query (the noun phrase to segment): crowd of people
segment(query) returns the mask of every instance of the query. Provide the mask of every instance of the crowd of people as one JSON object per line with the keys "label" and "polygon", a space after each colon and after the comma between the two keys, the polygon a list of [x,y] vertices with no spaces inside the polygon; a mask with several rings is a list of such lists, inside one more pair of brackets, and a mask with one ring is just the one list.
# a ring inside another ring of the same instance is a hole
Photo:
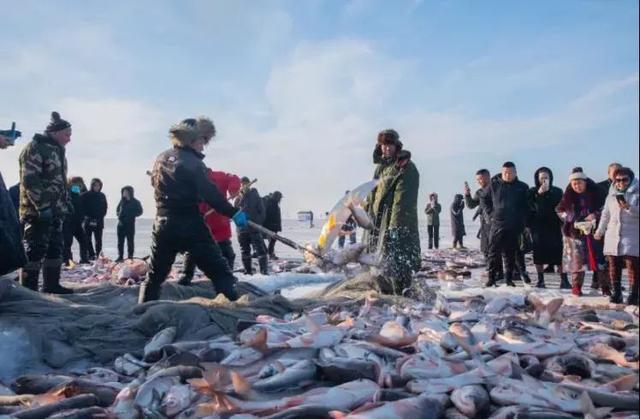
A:
{"label": "crowd of people", "polygon": [[[638,182],[631,169],[612,163],[607,181],[596,184],[579,168],[573,169],[564,192],[555,186],[552,171],[544,166],[535,172],[533,188],[519,180],[515,164],[507,161],[495,177],[486,168],[475,173],[479,189],[472,195],[469,185],[465,183],[464,193],[456,195],[450,209],[453,245],[462,249],[465,232],[463,208],[477,209],[473,219],[480,219],[480,243],[488,264],[488,288],[503,280],[512,287],[517,276],[530,283],[524,262],[524,254],[532,249],[538,280],[536,286],[545,288],[544,273],[556,266],[561,276],[561,288],[571,288],[574,295],[581,295],[586,268],[594,272],[592,286],[599,289],[616,303],[622,303],[621,272],[624,266],[628,269],[630,286],[629,305],[638,303]],[[185,261],[179,284],[190,285],[196,266],[212,281],[216,291],[233,300],[238,298],[233,271],[235,256],[231,242],[230,220],[236,224],[244,273],[253,274],[252,257],[257,257],[260,273],[267,274],[269,256],[276,259],[273,238],[266,240],[252,225],[258,224],[274,232],[282,231],[279,191],[262,198],[250,179],[206,168],[202,152],[216,133],[214,123],[206,117],[184,119],[169,129],[171,147],[159,155],[150,174],[157,210],[152,235],[148,274],[140,289],[139,303],[158,299],[164,282],[178,253],[184,254]],[[0,176],[0,220],[2,224],[0,275],[21,268],[19,278],[23,286],[37,291],[40,271],[43,275],[42,291],[54,293],[73,292],[60,285],[61,265],[73,259],[71,244],[74,238],[79,242],[81,264],[100,255],[107,204],[101,179],[93,179],[88,190],[81,177],[67,178],[66,146],[72,137],[71,124],[53,111],[50,123],[25,146],[20,156],[20,183],[16,188],[17,208],[5,205],[10,196]],[[412,274],[421,268],[421,253],[417,206],[419,183],[419,172],[395,130],[387,129],[378,134],[373,154],[374,176],[379,181],[364,205],[374,226],[362,236],[367,252],[380,255],[380,274],[377,279],[381,292],[406,295],[412,291]],[[144,212],[131,186],[125,186],[117,207],[118,260],[123,260],[125,240],[129,259],[134,256],[135,219]],[[438,248],[441,206],[433,192],[425,209],[428,223],[429,248]],[[355,243],[356,220],[348,220],[340,233],[339,246],[343,248],[346,238]],[[21,134],[14,127],[0,132],[0,148],[10,147]]]}

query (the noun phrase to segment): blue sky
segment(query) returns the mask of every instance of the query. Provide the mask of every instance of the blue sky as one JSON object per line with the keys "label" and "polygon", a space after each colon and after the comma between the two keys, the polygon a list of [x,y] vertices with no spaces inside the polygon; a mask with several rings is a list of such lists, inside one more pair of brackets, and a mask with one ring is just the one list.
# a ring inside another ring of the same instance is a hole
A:
{"label": "blue sky", "polygon": [[[371,153],[377,131],[391,126],[399,131],[406,148],[411,150],[421,175],[421,207],[430,191],[437,191],[446,205],[480,166],[496,171],[504,160],[516,161],[522,179],[531,184],[533,171],[542,164],[552,167],[562,188],[570,168],[579,164],[597,181],[605,176],[607,163],[615,160],[638,169],[638,1],[382,1],[90,1],[0,1],[4,18],[0,30],[0,90],[5,94],[0,104],[0,124],[8,126],[14,119],[28,137],[45,128],[50,110],[57,110],[74,125],[74,136],[68,150],[70,174],[103,178],[112,211],[117,204],[119,188],[125,184],[133,184],[149,215],[153,214],[152,192],[145,175],[156,155],[168,146],[166,132],[171,123],[193,115],[208,114],[215,122],[220,136],[208,148],[206,162],[211,167],[259,179],[257,186],[262,194],[278,189],[284,193],[283,208],[287,215],[302,209],[329,210],[344,191],[366,181],[373,173]],[[18,180],[17,159],[21,144],[0,154],[0,167],[8,185]]]}

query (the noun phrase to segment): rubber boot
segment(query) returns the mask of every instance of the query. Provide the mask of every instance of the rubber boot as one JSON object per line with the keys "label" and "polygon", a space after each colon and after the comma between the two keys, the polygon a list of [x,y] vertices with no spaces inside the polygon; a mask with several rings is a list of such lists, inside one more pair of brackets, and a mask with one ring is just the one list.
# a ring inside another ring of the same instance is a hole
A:
{"label": "rubber boot", "polygon": [[568,274],[566,273],[561,273],[560,276],[561,279],[560,284],[560,289],[570,289],[573,287],[572,286],[568,279]]}
{"label": "rubber boot", "polygon": [[537,275],[538,280],[537,278],[536,288],[546,288],[544,278],[544,272],[538,272]]}
{"label": "rubber boot", "polygon": [[521,273],[521,277],[525,284],[531,284],[531,279],[528,273],[528,272],[525,271]]}
{"label": "rubber boot", "polygon": [[161,288],[161,284],[154,283],[146,279],[140,286],[139,293],[138,304],[142,304],[149,301],[154,301],[160,299]]}
{"label": "rubber boot", "polygon": [[253,275],[252,261],[251,257],[242,257],[242,262],[245,272],[245,274],[249,275]]}
{"label": "rubber boot", "polygon": [[[613,280],[612,286],[613,292],[609,291],[610,299],[610,303],[618,304],[622,304],[623,303],[623,299],[621,281],[621,279],[622,278],[618,277]],[[603,295],[604,293],[604,287],[603,289]]]}
{"label": "rubber boot", "polygon": [[260,272],[263,275],[268,275],[268,260],[267,256],[260,256],[258,259],[259,266]]}
{"label": "rubber boot", "polygon": [[43,284],[42,291],[46,293],[59,294],[73,294],[73,290],[60,285],[61,263],[53,266],[43,266]]}
{"label": "rubber boot", "polygon": [[582,289],[584,278],[584,272],[577,272],[579,273],[574,273],[572,279],[572,294],[576,296],[583,296]]}
{"label": "rubber boot", "polygon": [[513,273],[507,272],[505,274],[505,281],[507,286],[512,287],[516,287],[516,285],[513,281]]}
{"label": "rubber boot", "polygon": [[[604,296],[610,296],[612,295],[611,290],[610,278],[608,276],[606,271],[600,270],[597,274],[599,279],[599,283],[601,291]],[[622,299],[622,297],[619,298]]]}
{"label": "rubber boot", "polygon": [[23,268],[20,273],[20,284],[24,287],[32,290],[38,292],[38,284],[40,269],[36,269],[32,268],[31,269]]}

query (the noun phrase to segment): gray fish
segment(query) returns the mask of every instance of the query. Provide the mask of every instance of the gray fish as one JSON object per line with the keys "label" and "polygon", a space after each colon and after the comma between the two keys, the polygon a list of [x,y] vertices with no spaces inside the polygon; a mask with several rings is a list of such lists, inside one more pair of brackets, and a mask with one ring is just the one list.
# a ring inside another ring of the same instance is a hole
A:
{"label": "gray fish", "polygon": [[144,349],[144,353],[145,357],[151,353],[159,350],[162,346],[167,345],[173,342],[176,336],[177,331],[176,327],[169,327],[162,330],[152,337],[152,339],[145,345]]}
{"label": "gray fish", "polygon": [[436,419],[440,417],[446,408],[448,403],[448,397],[445,395],[422,395],[417,397],[413,397],[392,402],[388,402],[381,404],[373,404],[357,410],[345,416],[341,415],[334,415],[333,418],[360,419]]}
{"label": "gray fish", "polygon": [[293,387],[297,387],[306,382],[310,381],[316,376],[317,368],[314,362],[309,360],[302,360],[279,373],[267,378],[259,380],[252,385],[253,389],[260,391],[278,391],[287,389]]}
{"label": "gray fish", "polygon": [[378,379],[379,373],[378,365],[374,361],[354,358],[334,357],[334,358],[318,361],[317,364],[323,377],[333,382],[338,384],[359,379],[369,379],[375,381]]}
{"label": "gray fish", "polygon": [[488,393],[483,386],[477,385],[469,385],[454,390],[451,395],[451,401],[457,408],[461,412],[470,417],[475,417],[488,409],[490,405],[490,398]]}

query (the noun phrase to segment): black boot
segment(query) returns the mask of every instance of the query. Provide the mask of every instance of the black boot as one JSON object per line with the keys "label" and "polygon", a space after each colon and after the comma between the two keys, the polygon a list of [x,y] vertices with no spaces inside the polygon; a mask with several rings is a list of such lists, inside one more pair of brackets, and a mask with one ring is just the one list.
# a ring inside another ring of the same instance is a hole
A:
{"label": "black boot", "polygon": [[233,277],[232,280],[223,280],[213,281],[214,287],[217,293],[223,294],[228,300],[232,301],[236,301],[239,297],[235,284],[235,280]]}
{"label": "black boot", "polygon": [[555,266],[550,264],[545,268],[543,272],[546,273],[553,273],[555,272],[554,267]]}
{"label": "black boot", "polygon": [[522,280],[527,284],[531,284],[531,279],[528,273],[529,272],[523,271],[520,276],[521,276]]}
{"label": "black boot", "polygon": [[631,290],[627,300],[627,304],[630,305],[639,305],[639,295],[638,284],[639,283],[635,282],[631,285]]}
{"label": "black boot", "polygon": [[485,287],[493,287],[497,285],[497,283],[496,274],[492,272],[489,272],[488,279],[486,283],[485,282]]}
{"label": "black boot", "polygon": [[140,286],[138,304],[142,304],[149,301],[154,301],[160,299],[161,289],[161,284],[159,284],[154,282],[150,282],[147,278]]}
{"label": "black boot", "polygon": [[513,281],[513,274],[508,272],[505,275],[505,279],[506,285],[512,287],[516,287],[516,285]]}
{"label": "black boot", "polygon": [[38,283],[40,271],[39,269],[31,269],[23,268],[20,273],[20,284],[24,287],[32,290],[38,292]]}
{"label": "black boot", "polygon": [[537,275],[538,279],[536,284],[536,288],[546,288],[544,278],[544,272],[538,272]]}
{"label": "black boot", "polygon": [[242,262],[245,272],[245,274],[249,275],[253,275],[252,261],[251,257],[242,257]]}
{"label": "black boot", "polygon": [[268,260],[267,256],[261,256],[258,258],[260,273],[263,275],[268,275]]}
{"label": "black boot", "polygon": [[46,293],[59,294],[73,294],[73,290],[60,285],[61,264],[54,266],[43,266],[43,284],[42,291]]}
{"label": "black boot", "polygon": [[623,299],[621,283],[621,278],[619,277],[613,281],[612,286],[612,291],[610,294],[610,303],[618,304],[622,304],[623,303]]}
{"label": "black boot", "polygon": [[594,271],[592,277],[591,285],[591,289],[592,289],[596,290],[600,288],[600,282],[599,273],[598,271]]}
{"label": "black boot", "polygon": [[560,289],[570,289],[572,288],[571,284],[568,279],[568,274],[564,273],[561,273],[560,276],[561,279],[560,284]]}

